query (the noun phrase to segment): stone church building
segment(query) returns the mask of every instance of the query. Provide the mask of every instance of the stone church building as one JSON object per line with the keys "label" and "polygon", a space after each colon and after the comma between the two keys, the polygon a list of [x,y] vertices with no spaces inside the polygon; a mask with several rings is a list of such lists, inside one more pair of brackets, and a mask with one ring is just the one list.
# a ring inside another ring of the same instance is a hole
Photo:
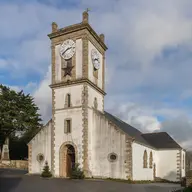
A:
{"label": "stone church building", "polygon": [[103,34],[98,35],[89,24],[88,17],[88,12],[83,12],[82,22],[59,29],[56,23],[52,23],[52,32],[47,36],[51,39],[52,69],[52,82],[50,86],[52,90],[52,118],[28,144],[29,152],[29,174],[40,174],[46,160],[51,168],[52,174],[56,177],[70,177],[71,170],[75,163],[79,163],[81,168],[87,177],[100,178],[113,178],[139,180],[152,180],[159,178],[175,181],[179,181],[185,174],[185,150],[165,132],[153,133],[149,133],[145,134],[104,110],[105,82],[105,52],[107,48]]}

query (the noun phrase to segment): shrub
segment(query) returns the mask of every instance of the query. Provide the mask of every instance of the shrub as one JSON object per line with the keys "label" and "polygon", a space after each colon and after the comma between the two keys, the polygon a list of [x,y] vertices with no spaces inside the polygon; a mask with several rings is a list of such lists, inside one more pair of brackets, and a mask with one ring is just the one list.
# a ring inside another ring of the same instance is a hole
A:
{"label": "shrub", "polygon": [[48,162],[46,160],[45,165],[43,169],[43,171],[41,175],[43,177],[52,177],[52,174],[49,168]]}
{"label": "shrub", "polygon": [[85,177],[83,171],[79,168],[79,164],[78,163],[76,164],[75,165],[72,169],[72,171],[71,178],[74,179],[84,179]]}
{"label": "shrub", "polygon": [[192,187],[191,188],[190,186],[186,188],[182,191],[185,192],[192,192]]}
{"label": "shrub", "polygon": [[186,187],[186,177],[182,177],[181,181],[181,185],[182,187]]}

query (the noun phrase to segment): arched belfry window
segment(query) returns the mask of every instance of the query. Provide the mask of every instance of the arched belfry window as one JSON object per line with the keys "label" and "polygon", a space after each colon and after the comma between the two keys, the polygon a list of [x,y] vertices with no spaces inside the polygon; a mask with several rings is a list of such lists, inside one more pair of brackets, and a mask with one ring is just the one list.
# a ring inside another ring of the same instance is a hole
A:
{"label": "arched belfry window", "polygon": [[96,96],[94,99],[94,108],[97,109],[98,108],[98,104]]}
{"label": "arched belfry window", "polygon": [[68,92],[68,94],[66,94],[65,101],[65,107],[71,107],[72,106],[71,103],[71,96]]}
{"label": "arched belfry window", "polygon": [[149,160],[149,168],[153,168],[153,155],[151,150]]}
{"label": "arched belfry window", "polygon": [[147,151],[145,149],[143,156],[143,168],[147,168]]}

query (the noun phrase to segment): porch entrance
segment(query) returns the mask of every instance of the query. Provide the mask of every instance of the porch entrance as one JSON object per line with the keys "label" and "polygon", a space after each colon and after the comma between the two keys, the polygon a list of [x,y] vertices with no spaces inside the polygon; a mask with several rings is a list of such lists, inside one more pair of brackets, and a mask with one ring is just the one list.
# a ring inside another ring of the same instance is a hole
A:
{"label": "porch entrance", "polygon": [[67,144],[63,146],[61,146],[60,151],[60,162],[59,173],[60,177],[70,177],[72,173],[72,169],[75,165],[75,149],[72,145],[68,144]]}

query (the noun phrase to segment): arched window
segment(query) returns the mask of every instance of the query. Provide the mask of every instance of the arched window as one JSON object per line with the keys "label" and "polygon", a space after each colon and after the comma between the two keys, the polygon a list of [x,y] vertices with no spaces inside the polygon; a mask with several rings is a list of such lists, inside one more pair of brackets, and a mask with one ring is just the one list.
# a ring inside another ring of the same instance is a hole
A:
{"label": "arched window", "polygon": [[97,98],[95,96],[94,101],[94,108],[97,109],[98,105]]}
{"label": "arched window", "polygon": [[149,168],[153,168],[153,155],[151,150],[149,160]]}
{"label": "arched window", "polygon": [[147,151],[145,149],[143,156],[143,168],[147,168]]}
{"label": "arched window", "polygon": [[71,107],[71,95],[69,93],[66,95],[65,102],[65,107]]}

